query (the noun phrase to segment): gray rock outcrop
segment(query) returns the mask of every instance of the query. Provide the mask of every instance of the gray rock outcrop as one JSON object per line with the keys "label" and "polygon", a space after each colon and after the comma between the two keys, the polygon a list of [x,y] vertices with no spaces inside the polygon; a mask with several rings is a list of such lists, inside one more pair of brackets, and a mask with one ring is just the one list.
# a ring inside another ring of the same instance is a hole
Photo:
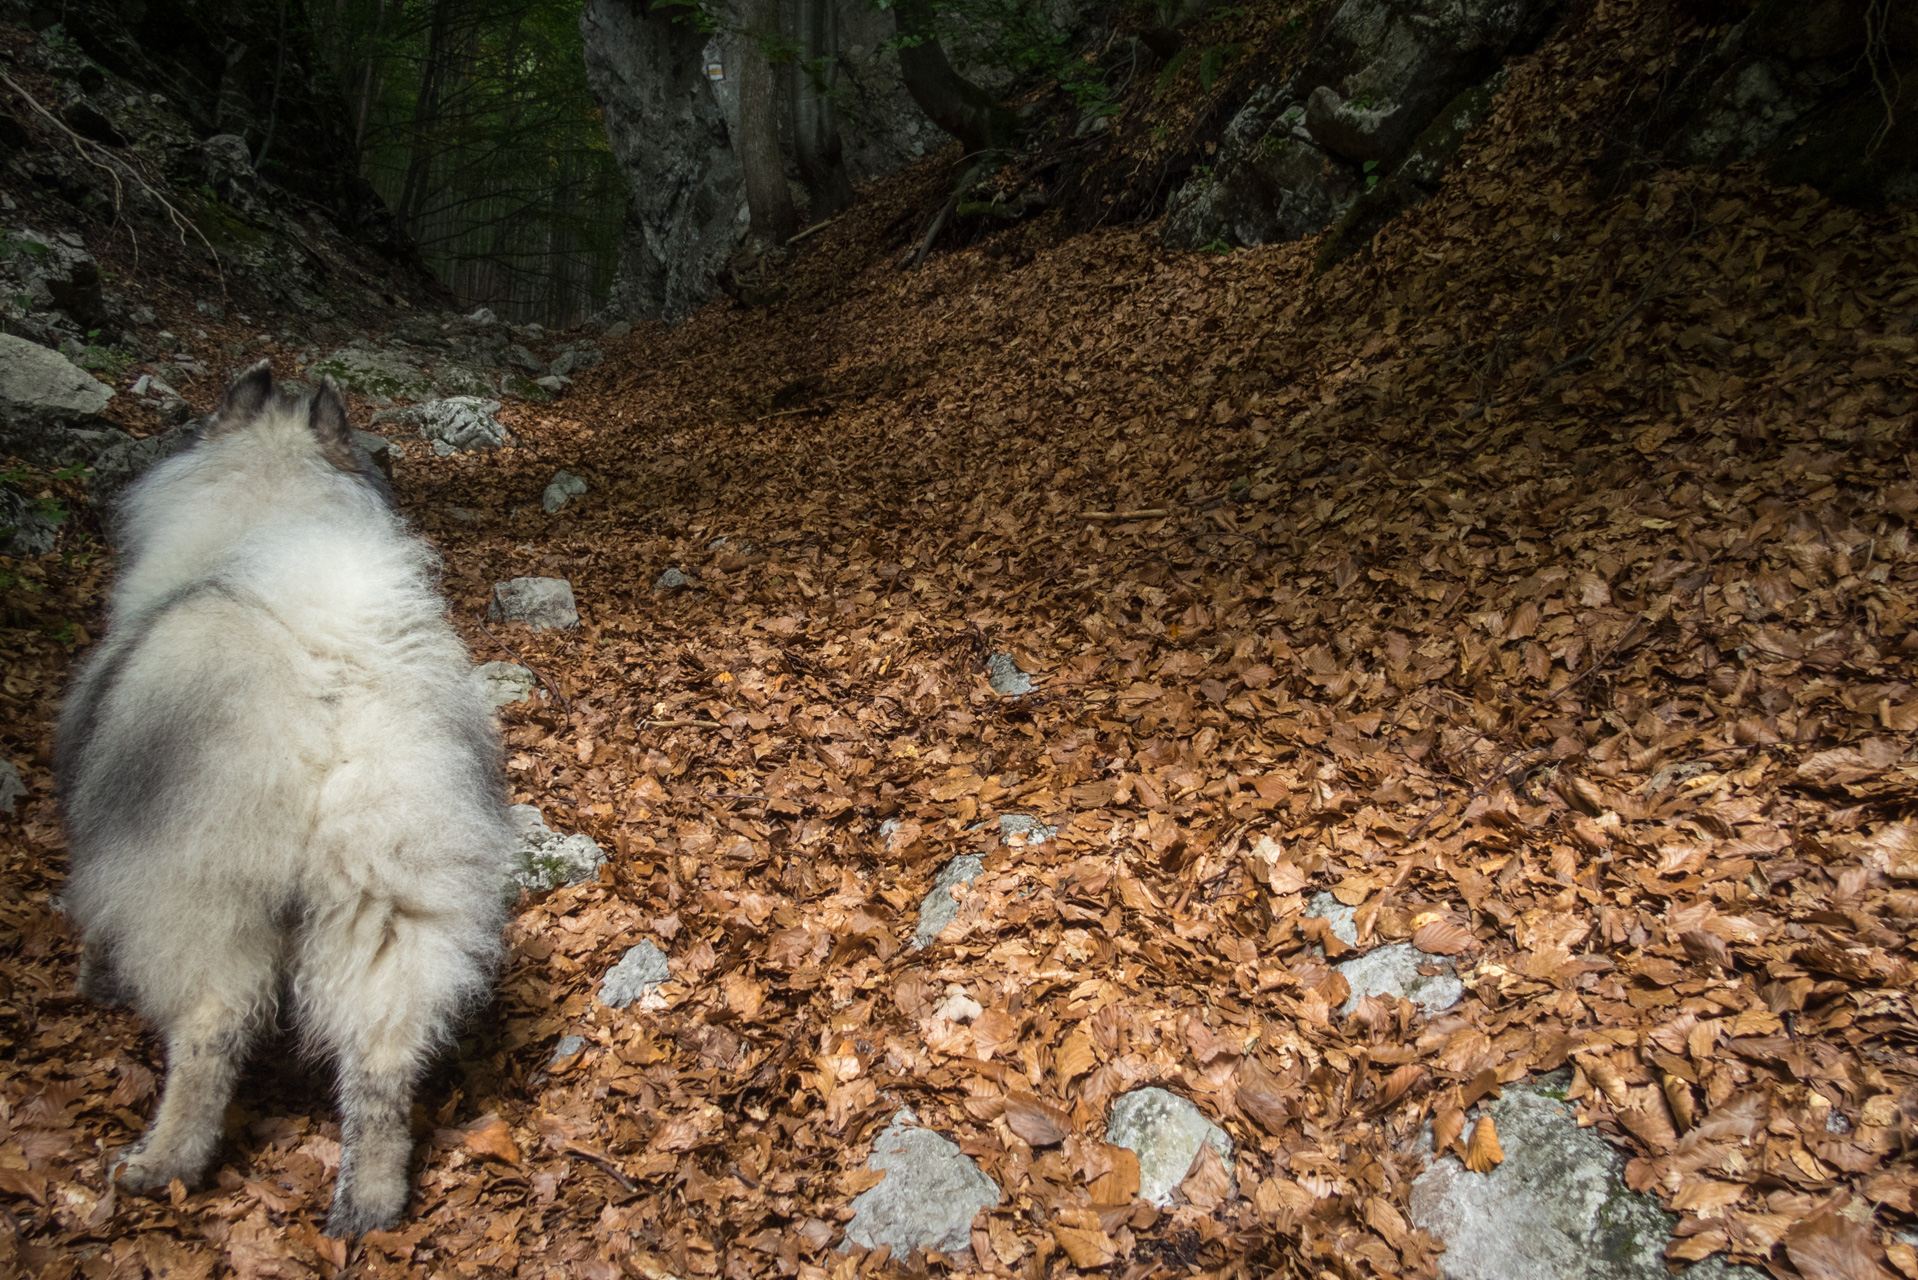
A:
{"label": "gray rock outcrop", "polygon": [[[1351,993],[1340,1012],[1351,1014],[1365,996],[1376,995],[1391,1000],[1406,997],[1427,1014],[1435,1014],[1456,1005],[1463,996],[1463,985],[1446,958],[1424,954],[1406,942],[1376,947],[1361,956],[1341,962],[1334,968],[1346,979]],[[1436,974],[1421,974],[1421,968],[1437,969]]]}
{"label": "gray rock outcrop", "polygon": [[57,541],[59,521],[40,509],[34,501],[8,487],[0,486],[0,555],[20,557],[44,555],[53,551]]}
{"label": "gray rock outcrop", "polygon": [[1002,696],[1019,696],[1031,691],[1033,687],[1032,679],[1019,668],[1011,655],[1006,653],[992,653],[986,661],[989,683],[994,692]]}
{"label": "gray rock outcrop", "polygon": [[439,454],[498,448],[508,440],[508,432],[495,416],[502,406],[498,400],[477,396],[452,396],[428,400],[405,407],[382,410],[373,415],[373,424],[389,423],[418,435],[432,445]]}
{"label": "gray rock outcrop", "polygon": [[[1463,997],[1463,985],[1449,960],[1421,952],[1407,943],[1377,946],[1361,955],[1344,960],[1334,966],[1347,982],[1351,992],[1340,1013],[1351,1014],[1365,996],[1376,995],[1392,1000],[1405,996],[1429,1015],[1452,1007]],[[1303,915],[1328,920],[1333,935],[1348,946],[1357,946],[1356,908],[1339,903],[1330,893],[1320,892],[1308,901]],[[1422,967],[1440,971],[1430,975],[1420,973]]]}
{"label": "gray rock outcrop", "polygon": [[542,892],[595,877],[606,860],[605,852],[589,837],[580,833],[562,834],[547,827],[538,808],[531,805],[514,805],[510,810],[518,838],[516,853],[519,866],[510,879],[527,892]]}
{"label": "gray rock outcrop", "polygon": [[486,663],[475,669],[474,676],[480,684],[488,704],[497,707],[525,700],[531,696],[538,683],[537,675],[527,667],[514,663],[497,661]]}
{"label": "gray rock outcrop", "polygon": [[622,1008],[646,996],[661,983],[670,980],[671,974],[667,958],[649,938],[628,949],[601,981],[598,997],[602,1003],[615,1008]]}
{"label": "gray rock outcrop", "polygon": [[557,472],[544,490],[542,496],[542,508],[548,514],[554,514],[573,497],[584,495],[588,490],[587,481],[562,469]]}
{"label": "gray rock outcrop", "polygon": [[96,504],[109,503],[144,472],[162,460],[190,446],[195,438],[195,428],[191,425],[181,425],[145,438],[120,437],[96,457],[86,476],[86,483],[90,499]]}
{"label": "gray rock outcrop", "polygon": [[1203,1144],[1210,1145],[1219,1155],[1229,1174],[1233,1164],[1233,1143],[1223,1130],[1209,1121],[1192,1101],[1155,1086],[1128,1092],[1113,1103],[1107,1118],[1106,1141],[1134,1151],[1140,1165],[1140,1198],[1160,1208],[1170,1204]]}
{"label": "gray rock outcrop", "polygon": [[1309,237],[1346,216],[1362,198],[1391,185],[1386,194],[1373,200],[1372,229],[1406,205],[1424,197],[1470,127],[1443,130],[1424,145],[1417,171],[1393,187],[1389,181],[1443,111],[1453,107],[1482,119],[1485,105],[1460,97],[1496,73],[1505,59],[1533,46],[1555,21],[1564,0],[1507,0],[1493,5],[1467,0],[1347,0],[1334,14],[1300,71],[1287,83],[1259,88],[1227,127],[1214,165],[1172,198],[1164,242],[1175,247],[1195,248],[1221,241],[1249,245]]}
{"label": "gray rock outcrop", "polygon": [[[603,109],[608,138],[631,195],[609,315],[678,320],[718,293],[717,276],[742,241],[748,219],[736,147],[738,36],[702,34],[668,7],[631,4],[623,0],[587,0],[580,18],[589,82]],[[839,76],[835,97],[848,176],[857,183],[893,173],[947,141],[906,93],[892,48],[893,15],[855,0],[834,0]],[[719,67],[719,78],[709,78],[708,65]]]}
{"label": "gray rock outcrop", "polygon": [[524,622],[534,630],[553,629],[570,629],[578,625],[578,614],[570,583],[565,579],[541,577],[522,577],[495,584],[488,609],[488,620],[495,622]]}
{"label": "gray rock outcrop", "polygon": [[[1440,1263],[1445,1280],[1660,1280],[1667,1275],[1664,1254],[1675,1221],[1652,1197],[1631,1192],[1623,1181],[1624,1155],[1592,1130],[1578,1128],[1571,1108],[1556,1095],[1564,1088],[1561,1077],[1506,1086],[1502,1098],[1488,1105],[1505,1159],[1487,1174],[1471,1173],[1452,1155],[1434,1161],[1411,1185],[1410,1220],[1446,1244]],[[1715,1256],[1682,1272],[1688,1280],[1757,1280],[1761,1273],[1728,1265]]]}
{"label": "gray rock outcrop", "polygon": [[41,465],[64,466],[90,461],[110,445],[129,437],[98,419],[113,398],[113,390],[54,350],[10,334],[0,333],[0,450]]}
{"label": "gray rock outcrop", "polygon": [[978,1211],[1001,1203],[1002,1191],[954,1142],[918,1125],[916,1115],[903,1107],[875,1140],[866,1167],[887,1172],[885,1179],[852,1199],[853,1216],[846,1226],[846,1239],[869,1249],[888,1244],[895,1256],[904,1256],[917,1248],[953,1254],[971,1248],[971,1224]]}
{"label": "gray rock outcrop", "polygon": [[951,860],[942,868],[932,887],[922,901],[913,942],[914,948],[922,948],[930,944],[957,915],[959,904],[952,894],[954,888],[969,883],[983,873],[983,860],[976,855],[962,855]]}
{"label": "gray rock outcrop", "polygon": [[18,805],[29,793],[16,767],[12,762],[0,759],[0,817],[10,817]]}

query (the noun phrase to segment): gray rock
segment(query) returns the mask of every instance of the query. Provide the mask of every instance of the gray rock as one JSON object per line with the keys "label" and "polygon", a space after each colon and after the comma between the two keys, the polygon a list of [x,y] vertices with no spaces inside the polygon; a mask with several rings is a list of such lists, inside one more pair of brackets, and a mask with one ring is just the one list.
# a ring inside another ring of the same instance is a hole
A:
{"label": "gray rock", "polygon": [[153,465],[191,446],[197,436],[193,425],[177,425],[155,435],[137,439],[122,436],[97,456],[84,479],[88,492],[94,504],[108,504]]}
{"label": "gray rock", "polygon": [[677,567],[669,567],[661,573],[656,580],[653,588],[655,592],[671,591],[694,585],[696,580],[692,575]]}
{"label": "gray rock", "polygon": [[308,367],[304,372],[314,381],[329,376],[345,390],[373,397],[414,400],[424,399],[434,394],[434,384],[418,364],[400,352],[387,348],[355,344],[335,350]]}
{"label": "gray rock", "polygon": [[1057,826],[1049,825],[1030,815],[1012,813],[999,815],[998,823],[1002,840],[1017,836],[1029,845],[1042,843],[1055,837],[1059,831]]}
{"label": "gray rock", "polygon": [[535,630],[575,628],[578,623],[578,613],[570,584],[566,579],[542,577],[522,577],[495,584],[488,610],[488,620],[496,622],[523,621]]}
{"label": "gray rock", "polygon": [[[606,315],[679,320],[718,293],[716,275],[740,243],[748,225],[738,153],[738,65],[743,37],[725,32],[710,36],[674,19],[671,7],[632,5],[623,0],[586,0],[580,19],[588,81],[601,105],[607,138],[630,194],[618,268]],[[949,141],[913,102],[898,71],[894,15],[860,0],[831,0],[830,22],[838,33],[831,101],[838,120],[846,172],[854,183],[891,174]],[[708,79],[705,68],[710,61],[730,70],[721,79]]]}
{"label": "gray rock", "polygon": [[[21,557],[45,555],[53,551],[57,541],[59,521],[41,512],[32,500],[8,487],[0,486],[0,555]],[[4,790],[4,783],[0,780],[0,790]]]}
{"label": "gray rock", "polygon": [[582,834],[561,834],[547,827],[539,810],[533,805],[514,805],[511,810],[519,841],[516,854],[520,867],[511,877],[513,882],[528,892],[542,892],[595,877],[607,856],[591,838]]}
{"label": "gray rock", "polygon": [[15,765],[9,761],[0,758],[0,817],[11,816],[20,802],[27,797],[29,793]]}
{"label": "gray rock", "polygon": [[473,673],[481,685],[485,697],[490,705],[497,707],[525,700],[530,697],[539,683],[535,672],[521,665],[500,660],[481,665]]}
{"label": "gray rock", "polygon": [[1238,245],[1277,243],[1312,235],[1342,215],[1362,188],[1353,167],[1329,157],[1304,128],[1304,107],[1288,102],[1282,91],[1268,87],[1257,90],[1226,129],[1216,166],[1174,195],[1164,235],[1165,244],[1179,248],[1198,248],[1221,240]]}
{"label": "gray rock", "polygon": [[955,887],[968,884],[983,873],[983,860],[976,855],[961,855],[950,860],[940,872],[931,889],[922,901],[913,943],[915,949],[929,945],[957,915],[959,904],[950,891]]}
{"label": "gray rock", "polygon": [[383,410],[373,415],[372,422],[376,424],[391,422],[450,452],[498,448],[508,440],[509,432],[495,417],[502,406],[498,400],[477,396],[451,396],[421,402],[410,406]]}
{"label": "gray rock", "polygon": [[497,315],[489,308],[482,306],[465,317],[471,323],[482,326],[491,325],[497,322]]}
{"label": "gray rock", "polygon": [[[1433,1162],[1412,1184],[1409,1206],[1411,1221],[1444,1242],[1441,1274],[1448,1280],[1665,1280],[1664,1252],[1675,1220],[1650,1196],[1630,1192],[1622,1177],[1625,1155],[1592,1131],[1577,1128],[1573,1108],[1560,1101],[1564,1072],[1540,1081],[1506,1086],[1502,1098],[1489,1104],[1505,1159],[1489,1173],[1473,1174],[1451,1155]],[[1713,1258],[1684,1270],[1686,1280],[1759,1280],[1761,1273]]]}
{"label": "gray rock", "polygon": [[545,375],[551,372],[548,365],[522,344],[514,343],[507,347],[506,352],[511,361],[521,369],[536,376]]}
{"label": "gray rock", "polygon": [[1331,86],[1321,85],[1312,92],[1306,103],[1305,128],[1321,149],[1352,159],[1363,160],[1384,160],[1394,155],[1396,139],[1385,131],[1392,119],[1394,103],[1378,107],[1361,106],[1343,99]]}
{"label": "gray rock", "polygon": [[604,361],[604,353],[594,348],[585,347],[566,350],[552,362],[549,372],[555,375],[570,376],[578,371],[597,366]]}
{"label": "gray rock", "polygon": [[57,233],[51,236],[23,228],[10,235],[16,244],[36,246],[15,256],[12,265],[19,274],[33,308],[61,312],[82,332],[109,327],[113,318],[104,293],[97,261],[84,249],[84,242],[71,233]]}
{"label": "gray rock", "polygon": [[[1214,165],[1173,197],[1163,238],[1172,247],[1196,248],[1220,241],[1248,246],[1309,237],[1345,216],[1362,194],[1377,187],[1437,117],[1467,89],[1486,80],[1509,55],[1533,46],[1563,9],[1563,0],[1513,0],[1491,5],[1458,0],[1347,0],[1337,8],[1299,72],[1286,84],[1260,86],[1226,128]],[[1402,190],[1376,202],[1368,235],[1418,193]],[[1441,168],[1457,147],[1431,149]]]}
{"label": "gray rock", "polygon": [[903,1256],[916,1249],[956,1254],[970,1249],[972,1222],[979,1210],[996,1206],[1004,1199],[999,1187],[953,1142],[918,1125],[916,1115],[903,1107],[874,1142],[866,1167],[886,1171],[886,1178],[851,1201],[853,1216],[846,1226],[846,1239],[869,1249],[888,1244],[895,1256]]}
{"label": "gray rock", "polygon": [[463,507],[450,505],[444,508],[445,514],[461,523],[472,524],[482,523],[482,516],[478,511]]}
{"label": "gray rock", "polygon": [[556,375],[547,375],[534,380],[534,385],[551,394],[557,395],[569,384],[570,380],[564,377]]}
{"label": "gray rock", "polygon": [[548,514],[554,514],[572,497],[584,495],[588,490],[586,481],[562,469],[556,473],[542,493],[542,508]]}
{"label": "gray rock", "polygon": [[615,339],[626,336],[632,332],[632,326],[630,322],[623,320],[619,320],[607,326],[603,332],[603,336],[609,339]]}
{"label": "gray rock", "polygon": [[[1334,968],[1347,980],[1351,993],[1340,1012],[1352,1013],[1366,995],[1378,995],[1393,999],[1404,996],[1429,1015],[1453,1007],[1463,997],[1463,985],[1445,958],[1425,954],[1406,942],[1377,947],[1363,955],[1340,963]],[[1438,968],[1443,971],[1431,976],[1421,975],[1420,966]]]}
{"label": "gray rock", "polygon": [[558,1064],[579,1054],[585,1049],[587,1042],[583,1037],[576,1034],[569,1034],[562,1037],[556,1044],[550,1060],[550,1064]]}
{"label": "gray rock", "polygon": [[618,963],[609,970],[601,982],[598,995],[601,1002],[611,1007],[622,1008],[646,996],[661,983],[671,979],[667,956],[648,938],[627,951]]}
{"label": "gray rock", "polygon": [[1107,1118],[1106,1141],[1132,1150],[1138,1157],[1140,1168],[1140,1198],[1160,1208],[1170,1204],[1204,1142],[1215,1149],[1229,1173],[1233,1166],[1233,1143],[1223,1130],[1209,1121],[1192,1101],[1155,1086],[1128,1092],[1113,1103]]}
{"label": "gray rock", "polygon": [[129,437],[98,419],[113,398],[113,390],[54,350],[11,334],[0,333],[0,450],[34,463],[59,467],[90,460],[108,446]]}
{"label": "gray rock", "polygon": [[1327,919],[1331,923],[1333,935],[1349,946],[1357,946],[1356,908],[1343,905],[1330,892],[1320,892],[1308,901],[1303,914],[1308,917]]}
{"label": "gray rock", "polygon": [[989,683],[994,692],[1002,696],[1019,696],[1031,691],[1033,684],[1031,680],[1017,665],[1011,655],[1004,653],[994,653],[987,658]]}
{"label": "gray rock", "polygon": [[381,436],[369,432],[354,430],[353,435],[356,448],[366,456],[388,481],[392,481],[395,453],[391,442]]}

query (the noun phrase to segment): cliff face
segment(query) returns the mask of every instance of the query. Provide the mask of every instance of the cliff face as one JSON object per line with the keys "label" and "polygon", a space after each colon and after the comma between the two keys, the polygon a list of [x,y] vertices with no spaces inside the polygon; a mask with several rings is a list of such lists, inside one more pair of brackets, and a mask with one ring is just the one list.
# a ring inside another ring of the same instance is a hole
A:
{"label": "cliff face", "polygon": [[[619,315],[681,319],[716,294],[715,276],[743,236],[747,215],[735,138],[738,41],[723,34],[709,36],[673,16],[684,11],[635,0],[587,0],[581,19],[589,81],[604,110],[608,138],[631,190],[619,270],[610,309]],[[857,183],[889,174],[943,144],[945,138],[914,104],[901,83],[896,55],[880,47],[892,36],[892,17],[857,0],[838,0],[840,96],[837,106],[849,176]],[[708,64],[719,64],[721,79],[708,77]]]}
{"label": "cliff face", "polygon": [[[237,136],[262,180],[323,210],[345,235],[394,260],[417,267],[417,257],[376,192],[358,172],[347,105],[309,41],[305,6],[298,0],[279,5],[224,3],[219,0],[66,0],[56,10],[22,0],[10,0],[0,15],[37,31],[55,19],[84,59],[132,88],[160,97],[196,137]],[[98,112],[113,133],[109,113]],[[86,91],[90,75],[77,82]]]}

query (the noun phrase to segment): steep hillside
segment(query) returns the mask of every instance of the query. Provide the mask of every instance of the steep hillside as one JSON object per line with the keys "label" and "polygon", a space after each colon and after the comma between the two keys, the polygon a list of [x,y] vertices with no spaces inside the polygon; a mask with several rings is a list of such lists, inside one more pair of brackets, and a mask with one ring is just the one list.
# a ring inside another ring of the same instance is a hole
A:
{"label": "steep hillside", "polygon": [[[506,447],[398,459],[400,500],[444,553],[449,606],[478,658],[524,664],[536,689],[502,708],[514,798],[609,854],[597,877],[522,899],[501,996],[423,1095],[415,1218],[352,1249],[317,1234],[339,1147],[322,1080],[273,1051],[244,1084],[213,1185],[149,1202],[109,1191],[102,1156],[138,1134],[162,1063],[136,1021],[77,999],[46,750],[60,678],[92,626],[109,558],[82,543],[9,569],[1,746],[27,790],[1,835],[2,1256],[23,1274],[773,1276],[1514,1276],[1523,1258],[1566,1258],[1559,1275],[1652,1276],[1666,1261],[1818,1279],[1912,1276],[1918,1084],[1912,997],[1918,936],[1918,545],[1918,214],[1844,207],[1757,168],[1619,167],[1604,128],[1670,69],[1672,8],[1623,0],[1582,6],[1517,62],[1432,195],[1321,272],[1321,239],[1219,253],[1167,250],[1153,225],[1054,239],[1041,221],[899,271],[913,222],[950,180],[931,165],[864,192],[854,211],[795,248],[780,302],[617,335],[554,404],[511,407]],[[872,1166],[924,1141],[900,1111],[950,1142],[999,1195],[936,1248],[877,1247],[872,1194],[918,1183]],[[1149,1085],[1189,1099],[1230,1144],[1230,1167],[1195,1136],[1153,1203],[1162,1163],[1122,1143],[1121,1099]],[[483,621],[497,582],[565,577],[581,615],[573,630]],[[619,1005],[607,972],[647,964],[665,967]],[[560,467],[586,488],[541,504]]]}

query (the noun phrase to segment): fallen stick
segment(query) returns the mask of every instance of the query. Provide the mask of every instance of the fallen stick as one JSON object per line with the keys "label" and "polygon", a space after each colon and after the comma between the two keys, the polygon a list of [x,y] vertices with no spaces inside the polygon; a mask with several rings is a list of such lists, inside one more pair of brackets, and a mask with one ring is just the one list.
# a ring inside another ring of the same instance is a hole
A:
{"label": "fallen stick", "polygon": [[1090,511],[1082,513],[1082,519],[1098,521],[1116,521],[1165,518],[1171,514],[1169,508],[1149,508],[1112,511]]}
{"label": "fallen stick", "polygon": [[684,719],[665,719],[661,720],[641,720],[640,728],[675,728],[690,727],[723,729],[729,727],[722,722],[710,720]]}

